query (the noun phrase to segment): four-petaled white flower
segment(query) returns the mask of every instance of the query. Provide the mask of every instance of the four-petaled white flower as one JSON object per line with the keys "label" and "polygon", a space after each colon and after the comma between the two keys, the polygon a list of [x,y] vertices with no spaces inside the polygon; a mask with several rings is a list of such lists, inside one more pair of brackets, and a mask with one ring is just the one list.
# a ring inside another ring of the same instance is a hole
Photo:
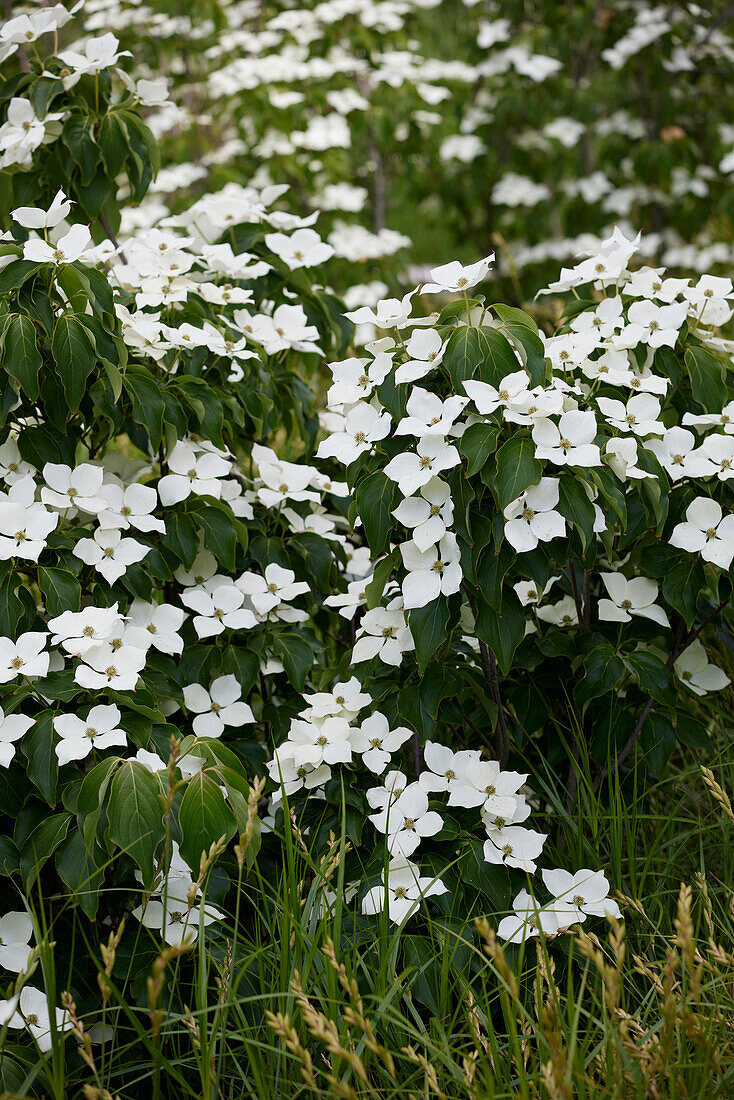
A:
{"label": "four-petaled white flower", "polygon": [[161,503],[167,507],[182,502],[192,494],[207,495],[220,499],[222,490],[221,478],[226,477],[232,468],[230,462],[221,456],[210,451],[199,451],[191,444],[185,441],[179,440],[167,458],[167,465],[170,473],[165,474],[160,480],[157,488]]}
{"label": "four-petaled white flower", "polygon": [[406,527],[412,529],[412,539],[419,551],[424,552],[440,540],[445,534],[453,519],[453,503],[450,497],[450,489],[447,483],[436,477],[422,487],[418,496],[405,498],[392,513],[395,518]]}
{"label": "four-petaled white flower", "polygon": [[420,290],[425,293],[465,292],[485,279],[490,265],[494,259],[494,252],[476,263],[464,266],[458,261],[454,260],[430,270],[431,281],[424,284]]}
{"label": "four-petaled white flower", "polygon": [[519,497],[504,509],[505,523],[504,532],[505,536],[515,550],[522,553],[535,549],[540,542],[546,542],[566,534],[565,518],[555,508],[559,501],[559,479],[543,477],[538,485],[530,487]]}
{"label": "four-petaled white flower", "polygon": [[428,794],[418,782],[410,783],[396,798],[392,799],[377,813],[368,816],[378,832],[386,834],[388,850],[391,856],[400,855],[408,857],[415,851],[422,839],[435,835],[443,828],[443,820],[437,812],[429,810]]}
{"label": "four-petaled white flower", "polygon": [[675,526],[670,539],[670,545],[694,553],[700,553],[703,559],[724,569],[728,569],[734,556],[734,514],[723,516],[721,506],[714,500],[704,497],[699,497],[690,504],[686,511],[686,521]]}
{"label": "four-petaled white flower", "polygon": [[436,395],[420,387],[414,386],[406,405],[407,416],[400,420],[395,429],[395,435],[412,435],[421,438],[428,436],[448,436],[455,421],[468,402],[468,398],[453,396],[443,401]]}
{"label": "four-petaled white flower", "polygon": [[437,544],[430,547],[425,551],[420,551],[413,541],[401,544],[400,549],[404,565],[407,571],[402,587],[404,609],[420,608],[442,595],[450,595],[459,591],[462,583],[462,572],[460,562],[460,553],[456,536],[449,531],[441,537]]}
{"label": "four-petaled white flower", "polygon": [[[105,502],[99,492],[102,487],[104,472],[102,468],[84,462],[72,470],[68,465],[62,464],[46,463],[43,469],[43,475],[46,485],[41,490],[41,499],[43,503],[64,512],[71,508],[95,515],[105,507]],[[73,516],[76,512],[69,512],[69,516]]]}
{"label": "four-petaled white flower", "polygon": [[70,264],[84,258],[85,254],[91,243],[91,235],[88,227],[80,224],[75,224],[53,245],[38,237],[29,239],[24,245],[23,256],[25,260],[37,263],[50,263],[56,265]]}
{"label": "four-petaled white flower", "polygon": [[534,873],[537,867],[536,860],[542,851],[547,835],[518,825],[509,825],[501,827],[488,827],[488,839],[484,842],[483,853],[486,862],[514,867],[529,873]]}
{"label": "four-petaled white flower", "polygon": [[544,884],[554,898],[551,906],[560,928],[566,928],[574,924],[584,922],[587,916],[622,918],[618,904],[609,897],[609,882],[601,871],[595,872],[589,869],[581,869],[573,874],[563,869],[545,869],[540,873]]}
{"label": "four-petaled white flower", "polygon": [[193,618],[193,625],[200,639],[219,635],[226,629],[250,629],[258,624],[253,612],[244,606],[246,599],[245,593],[235,584],[228,581],[216,587],[210,592],[203,588],[186,589],[180,596],[181,600],[196,613]]}
{"label": "four-petaled white flower", "polygon": [[367,611],[361,621],[357,638],[352,653],[351,663],[358,663],[379,656],[381,662],[398,667],[401,663],[403,653],[414,650],[415,644],[406,622],[401,599],[400,607],[392,607],[393,601],[385,608],[379,607]]}
{"label": "four-petaled white flower", "polygon": [[462,383],[466,392],[481,415],[490,415],[499,408],[524,402],[526,398],[530,397],[530,378],[526,370],[522,369],[504,376],[497,388],[477,380],[469,380]]}
{"label": "four-petaled white flower", "polygon": [[35,484],[32,477],[26,477],[12,483],[5,498],[0,497],[0,560],[20,558],[37,562],[40,554],[45,548],[48,535],[57,527],[60,513],[48,510],[42,503],[35,502]]}
{"label": "four-petaled white flower", "polygon": [[105,502],[105,508],[98,513],[98,522],[101,527],[126,529],[133,527],[144,532],[157,531],[165,534],[165,522],[151,514],[157,505],[158,497],[155,488],[146,485],[134,484],[127,487],[112,483],[106,483],[99,491],[99,495]]}
{"label": "four-petaled white flower", "polygon": [[705,648],[699,639],[695,639],[681,654],[674,663],[674,671],[683,683],[696,695],[702,696],[711,691],[721,690],[729,684],[730,679],[719,667],[709,662]]}
{"label": "four-petaled white flower", "polygon": [[[33,987],[26,985],[21,991],[18,1002],[18,1008],[7,1022],[7,1026],[14,1029],[28,1029],[41,1052],[50,1051],[52,1046],[52,1027],[46,994]],[[56,1007],[54,1011],[54,1031],[61,1032],[71,1029],[72,1023],[63,1009]]]}
{"label": "four-petaled white flower", "polygon": [[280,602],[292,600],[310,590],[307,582],[299,582],[295,580],[295,573],[291,570],[283,568],[276,563],[271,563],[264,569],[264,577],[254,573],[245,573],[236,582],[238,588],[246,594],[258,615],[264,616],[279,606]]}
{"label": "four-petaled white flower", "polygon": [[628,580],[620,573],[601,573],[601,579],[609,595],[610,599],[600,599],[598,605],[599,620],[625,623],[631,621],[632,616],[644,617],[665,627],[670,626],[666,611],[655,603],[658,595],[658,585],[654,580],[643,577],[636,577]]}
{"label": "four-petaled white flower", "polygon": [[553,935],[559,931],[558,919],[552,907],[543,907],[523,888],[513,901],[513,913],[505,917],[499,922],[497,933],[499,937],[509,943],[523,943],[526,938],[537,936],[542,932],[546,935]]}
{"label": "four-petaled white flower", "polygon": [[418,328],[411,335],[406,345],[406,349],[409,359],[395,370],[395,383],[402,383],[412,382],[424,377],[441,364],[446,347],[447,342],[442,342],[441,337],[435,329],[424,329]]}
{"label": "four-petaled white flower", "polygon": [[73,548],[74,555],[82,560],[85,564],[90,565],[106,579],[109,584],[113,584],[126,573],[129,566],[142,560],[152,549],[132,538],[125,538],[119,528],[98,528],[95,532],[93,538],[80,538]]}
{"label": "four-petaled white flower", "polygon": [[50,656],[45,650],[48,634],[44,632],[25,632],[14,641],[6,637],[0,637],[0,683],[7,683],[19,676],[28,677],[44,677],[48,671]]}
{"label": "four-petaled white flower", "polygon": [[212,682],[208,692],[202,685],[197,683],[185,686],[183,690],[184,702],[188,710],[196,714],[193,723],[194,733],[200,737],[220,738],[226,726],[239,727],[255,721],[253,713],[249,705],[241,700],[242,688],[236,677],[232,674],[217,677]]}
{"label": "four-petaled white flower", "polygon": [[334,255],[334,249],[330,244],[323,242],[315,230],[308,228],[300,228],[290,235],[280,233],[266,234],[264,239],[266,247],[284,261],[291,270],[295,270],[305,267],[310,267],[323,263]]}
{"label": "four-petaled white flower", "polygon": [[366,915],[377,915],[386,907],[391,921],[399,925],[418,911],[422,899],[433,896],[439,896],[447,892],[447,888],[440,879],[429,876],[421,876],[418,866],[405,857],[398,856],[391,859],[381,884],[369,889],[361,901],[361,912]]}
{"label": "four-petaled white flower", "polygon": [[361,755],[363,763],[375,774],[381,774],[391,759],[391,754],[397,751],[413,734],[407,727],[400,727],[390,730],[387,718],[379,713],[374,713],[363,721],[360,728],[352,731],[350,738],[353,750]]}
{"label": "four-petaled white flower", "polygon": [[597,398],[597,405],[611,426],[624,433],[631,432],[639,436],[662,435],[665,431],[665,427],[659,419],[661,404],[659,399],[648,393],[641,393],[630,397],[626,403],[618,400],[601,397]]}
{"label": "four-petaled white flower", "polygon": [[128,743],[126,734],[118,725],[121,718],[120,710],[114,705],[98,705],[91,708],[84,719],[76,715],[59,715],[53,718],[53,728],[62,739],[55,747],[56,756],[62,765],[74,760],[84,759],[95,748],[102,749],[114,746],[124,746]]}
{"label": "four-petaled white flower", "polygon": [[558,425],[546,418],[535,421],[532,430],[532,438],[536,445],[536,458],[549,460],[557,465],[572,465],[580,467],[596,466],[601,464],[600,448],[593,443],[597,433],[597,423],[593,411],[572,410],[561,414]]}
{"label": "four-petaled white flower", "polygon": [[403,496],[410,497],[431,480],[436,475],[459,464],[461,460],[458,450],[452,445],[448,444],[440,437],[431,435],[420,439],[415,452],[405,452],[397,455],[386,465],[384,472],[389,478],[397,483]]}
{"label": "four-petaled white flower", "polygon": [[317,454],[319,458],[333,457],[345,465],[349,465],[365,452],[371,450],[374,443],[385,438],[389,433],[392,422],[391,414],[386,411],[381,412],[368,402],[359,402],[346,415],[343,431],[334,433],[319,444]]}

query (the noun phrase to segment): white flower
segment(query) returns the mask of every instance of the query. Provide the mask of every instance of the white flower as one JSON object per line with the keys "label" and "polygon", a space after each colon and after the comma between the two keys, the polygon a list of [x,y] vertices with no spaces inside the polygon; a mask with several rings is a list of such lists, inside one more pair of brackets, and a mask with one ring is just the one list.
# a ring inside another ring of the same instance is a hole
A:
{"label": "white flower", "polygon": [[311,267],[325,262],[335,254],[332,246],[322,241],[317,232],[309,228],[297,229],[291,236],[281,233],[266,234],[264,239],[266,247],[284,261],[291,270],[296,270],[303,267]]}
{"label": "white flower", "polygon": [[626,404],[618,400],[601,397],[597,398],[597,404],[611,426],[624,433],[631,432],[640,436],[653,434],[662,435],[665,431],[665,427],[658,419],[661,408],[660,400],[647,392],[631,396]]}
{"label": "white flower", "polygon": [[406,405],[407,416],[400,420],[395,431],[396,435],[413,435],[422,439],[427,436],[445,437],[449,434],[454,422],[468,402],[467,398],[453,396],[443,401],[436,395],[420,387],[414,386]]}
{"label": "white flower", "polygon": [[[103,468],[87,463],[83,463],[72,470],[68,465],[60,464],[46,463],[43,469],[43,476],[47,485],[41,489],[41,499],[43,503],[64,512],[72,508],[95,515],[105,507],[105,502],[99,492],[102,486],[104,473]],[[69,512],[72,517],[76,512]]]}
{"label": "white flower", "polygon": [[63,190],[59,190],[47,210],[30,207],[19,207],[11,212],[11,217],[23,227],[36,230],[53,228],[60,224],[69,214],[73,201],[65,197]]}
{"label": "white flower", "polygon": [[[31,986],[24,986],[20,994],[17,1011],[7,1022],[8,1027],[15,1029],[27,1028],[33,1037],[41,1052],[50,1051],[52,1046],[52,1028],[46,994]],[[64,1010],[57,1007],[54,1011],[54,1028],[56,1032],[70,1030],[72,1024]]]}
{"label": "white flower", "polygon": [[82,655],[82,663],[76,668],[74,679],[77,684],[88,689],[108,689],[118,691],[135,690],[139,675],[146,663],[146,651],[127,645],[116,648],[108,642],[93,646]]}
{"label": "white flower", "polygon": [[559,500],[559,480],[543,476],[537,486],[530,487],[519,497],[504,509],[505,520],[504,535],[517,552],[525,552],[535,549],[539,543],[548,541],[566,534],[565,518],[555,508]]}
{"label": "white flower", "polygon": [[97,514],[100,527],[126,529],[133,527],[144,532],[157,531],[165,533],[165,522],[151,515],[158,502],[158,498],[155,488],[146,485],[134,484],[125,488],[117,484],[109,483],[103,485],[98,494],[105,502],[105,508]]}
{"label": "white flower", "polygon": [[479,412],[484,415],[489,415],[501,406],[507,406],[521,402],[532,396],[530,392],[530,378],[526,370],[522,369],[507,375],[500,382],[498,388],[477,380],[469,380],[462,383],[466,392],[473,402]]}
{"label": "white flower", "polygon": [[714,413],[694,414],[687,412],[684,414],[682,423],[685,425],[691,425],[699,427],[721,427],[728,434],[734,434],[734,400],[725,405],[720,413]]}
{"label": "white flower", "polygon": [[705,497],[699,497],[686,509],[686,521],[677,525],[673,530],[670,540],[671,545],[693,553],[700,552],[703,559],[724,569],[728,569],[734,556],[734,515],[728,515],[722,518],[722,509],[717,502]]}
{"label": "white flower", "polygon": [[140,561],[149,553],[151,548],[131,538],[124,538],[119,528],[98,528],[94,533],[93,538],[81,538],[73,547],[73,554],[86,564],[92,566],[106,579],[109,584],[113,584],[124,575],[129,566]]}
{"label": "white flower", "polygon": [[35,719],[21,714],[6,714],[0,707],[0,766],[8,768],[15,754],[15,742],[21,738],[35,723]]}
{"label": "white flower", "polygon": [[401,383],[412,382],[424,377],[441,363],[448,341],[442,342],[441,338],[435,329],[422,329],[418,328],[412,333],[406,345],[406,350],[409,356],[409,360],[397,368],[395,374],[395,383]]}
{"label": "white flower", "polygon": [[450,794],[458,787],[466,782],[466,771],[469,765],[480,760],[480,750],[462,750],[456,753],[448,747],[426,740],[423,755],[427,770],[422,772],[419,777],[419,783],[427,792],[446,792]]}
{"label": "white flower", "polygon": [[308,791],[321,787],[331,779],[331,770],[328,764],[323,764],[316,766],[305,763],[296,764],[293,758],[288,752],[289,746],[287,742],[275,751],[273,760],[266,764],[270,779],[278,785],[283,793],[288,797],[304,787]]}
{"label": "white flower", "polygon": [[708,662],[706,651],[702,643],[697,639],[689,645],[674,663],[674,669],[677,675],[694,694],[701,696],[711,691],[721,690],[729,684],[729,678],[720,668]]}
{"label": "white flower", "polygon": [[432,836],[439,832],[443,826],[443,820],[438,813],[429,810],[428,794],[419,783],[415,782],[408,785],[400,794],[377,813],[368,816],[378,832],[386,834],[388,849],[391,856],[400,855],[408,857],[415,851],[422,839]]}
{"label": "white flower", "polygon": [[53,718],[53,728],[62,739],[54,748],[60,764],[65,764],[72,760],[85,759],[94,748],[104,749],[113,746],[127,746],[127,737],[124,731],[118,727],[121,715],[117,705],[98,705],[91,708],[85,719],[72,715],[59,715]]}
{"label": "white flower", "polygon": [[500,921],[497,932],[500,938],[510,943],[523,943],[526,938],[536,936],[541,932],[548,935],[553,935],[559,931],[558,921],[552,907],[543,908],[530,895],[524,887],[513,901],[513,914],[506,916]]}
{"label": "white flower", "polygon": [[702,448],[695,450],[696,438],[690,431],[678,426],[674,426],[664,432],[662,439],[651,439],[645,443],[645,447],[653,453],[674,482],[683,477],[699,477],[714,473],[715,468],[705,455]]}
{"label": "white flower", "polygon": [[196,450],[192,444],[179,440],[169,455],[167,461],[168,468],[171,472],[163,476],[158,483],[158,493],[162,504],[167,507],[187,499],[192,493],[220,498],[222,487],[220,479],[228,475],[231,469],[231,463],[219,455],[206,451],[197,455]]}
{"label": "white flower", "polygon": [[454,786],[449,795],[448,806],[481,807],[481,813],[494,822],[498,818],[505,823],[514,822],[519,808],[523,814],[524,797],[518,793],[527,778],[527,774],[501,770],[498,762],[478,760],[468,764],[463,779]]}
{"label": "white flower", "polygon": [[263,484],[257,491],[258,500],[268,508],[277,507],[287,499],[298,501],[309,501],[318,505],[320,499],[318,493],[308,490],[312,480],[311,468],[303,464],[291,463],[278,459],[274,452],[268,448],[255,444],[252,449],[252,459],[258,465],[260,478]]}
{"label": "white flower", "polygon": [[50,656],[45,650],[48,634],[44,632],[28,632],[21,634],[15,642],[6,637],[0,637],[0,683],[7,683],[18,676],[29,677],[44,677],[48,671]]}
{"label": "white flower", "polygon": [[392,357],[384,352],[371,361],[368,359],[352,358],[339,362],[329,364],[334,382],[327,393],[327,407],[355,404],[365,398],[369,398],[375,387],[383,382],[392,365]]}
{"label": "white flower", "polygon": [[351,732],[351,741],[354,751],[361,754],[363,763],[375,774],[381,774],[391,759],[391,754],[397,751],[413,734],[407,727],[398,727],[391,731],[387,719],[381,713],[374,713],[362,722],[361,727]]}
{"label": "white flower", "polygon": [[285,569],[275,563],[271,563],[264,569],[264,577],[254,573],[245,573],[236,582],[237,587],[248,596],[255,610],[259,615],[264,616],[278,607],[282,601],[289,601],[310,590],[308,582],[295,582],[295,573],[291,570]]}
{"label": "white flower", "polygon": [[349,583],[346,591],[326,597],[324,601],[325,606],[336,608],[341,616],[351,620],[359,608],[366,605],[366,585],[371,582],[372,576],[360,578]]}
{"label": "white flower", "polygon": [[734,477],[734,436],[718,433],[706,436],[700,448],[701,456],[708,460],[712,472],[716,472],[719,480],[728,480]]}
{"label": "white flower", "polygon": [[528,873],[534,873],[537,865],[535,861],[542,851],[547,834],[543,834],[531,829],[526,829],[518,825],[510,825],[500,828],[488,828],[488,838],[485,842],[483,849],[485,861],[494,864],[502,864],[522,870]]}
{"label": "white flower", "polygon": [[360,402],[347,413],[344,426],[344,431],[333,434],[319,444],[317,454],[319,458],[333,457],[345,465],[352,463],[363,453],[370,450],[374,442],[384,439],[389,433],[392,421],[390,413],[386,411],[380,412],[368,402]]}
{"label": "white flower", "polygon": [[421,293],[429,293],[464,292],[481,282],[486,278],[489,266],[494,259],[494,252],[483,259],[471,265],[463,266],[460,262],[455,260],[430,270],[431,281],[423,285],[421,289]]}
{"label": "white flower", "polygon": [[688,303],[675,303],[659,307],[650,301],[636,301],[628,308],[628,324],[622,332],[613,338],[614,347],[634,347],[643,342],[653,348],[664,346],[674,347],[680,330],[686,318],[688,310]]}
{"label": "white flower", "polygon": [[420,552],[426,551],[444,536],[453,519],[453,503],[451,499],[449,486],[435,476],[421,488],[419,496],[405,498],[392,513],[395,518],[407,528],[411,528],[413,541]]}
{"label": "white flower", "polygon": [[[77,78],[85,74],[95,74],[116,64],[119,58],[123,56],[131,56],[129,51],[118,51],[119,42],[113,33],[108,32],[100,36],[88,39],[83,45],[81,51],[70,49],[60,52],[58,56],[66,68],[73,70],[74,74]],[[67,83],[67,87],[72,85]]]}
{"label": "white flower", "polygon": [[440,437],[427,436],[419,440],[415,453],[407,452],[397,455],[386,465],[384,472],[391,480],[396,481],[403,496],[410,497],[426,484],[436,475],[459,464],[461,460],[458,450],[452,445],[448,445]]}
{"label": "white flower", "polygon": [[[633,437],[623,436],[608,440],[605,448],[604,456],[608,464],[615,474],[622,482],[630,478],[637,480],[650,478],[655,475],[646,472],[637,466],[638,456],[637,442]],[[650,443],[659,442],[658,440],[651,440]]]}
{"label": "white flower", "polygon": [[403,543],[400,548],[404,566],[408,572],[403,581],[403,605],[406,610],[422,607],[442,595],[450,595],[460,590],[463,576],[460,563],[460,554],[456,536],[450,532],[443,535],[437,544],[422,552],[413,542]]}
{"label": "white flower", "polygon": [[193,624],[198,636],[202,639],[220,634],[226,629],[250,629],[257,625],[257,620],[252,611],[244,607],[246,596],[234,583],[229,582],[218,585],[211,593],[202,587],[183,591],[180,596],[181,600],[196,613],[193,619]]}
{"label": "white flower", "polygon": [[351,729],[346,718],[332,716],[313,722],[298,719],[292,720],[286,744],[281,746],[281,751],[287,752],[297,766],[303,764],[316,768],[323,764],[349,763],[352,758]]}
{"label": "white flower", "polygon": [[387,329],[392,327],[403,328],[409,323],[412,306],[411,299],[415,291],[411,291],[400,300],[392,298],[382,300],[377,302],[375,310],[366,305],[343,315],[355,324],[371,323],[382,329]]}
{"label": "white flower", "polygon": [[558,921],[559,928],[566,928],[571,925],[585,921],[587,915],[600,917],[607,916],[621,918],[621,913],[616,902],[609,898],[609,882],[601,871],[595,872],[589,869],[582,869],[573,874],[563,869],[541,871],[544,884],[554,897],[551,907]]}
{"label": "white flower", "polygon": [[667,614],[664,609],[655,604],[658,594],[658,586],[655,581],[644,577],[638,577],[628,580],[619,572],[600,574],[610,599],[599,599],[598,612],[600,621],[629,622],[634,615],[646,618],[665,627],[670,626]]}
{"label": "white flower", "polygon": [[14,438],[10,437],[0,447],[0,475],[7,485],[11,486],[17,481],[23,479],[27,476],[34,476],[36,472],[34,467],[22,459],[17,442]]}
{"label": "white flower", "polygon": [[366,915],[375,915],[387,908],[390,921],[400,924],[416,913],[423,898],[445,894],[448,889],[440,879],[420,875],[419,867],[401,855],[390,860],[387,870],[380,885],[371,888],[364,897],[361,904],[362,913]]}
{"label": "white flower", "polygon": [[65,611],[61,615],[49,620],[48,625],[52,632],[51,645],[60,645],[68,653],[80,657],[93,647],[111,640],[121,620],[117,603],[109,607],[101,608],[89,607],[80,612]]}
{"label": "white flower", "polygon": [[24,911],[12,911],[4,914],[0,919],[0,965],[5,969],[15,973],[21,973],[26,968],[31,951],[29,940],[33,934],[33,921],[29,914]]}
{"label": "white flower", "polygon": [[140,599],[136,599],[131,603],[128,613],[129,622],[147,633],[147,643],[162,653],[173,655],[183,653],[183,641],[177,633],[181,628],[186,617],[186,612],[179,608],[169,604],[149,604]]}
{"label": "white flower", "polygon": [[399,607],[392,607],[393,601],[386,608],[380,607],[368,610],[361,621],[351,659],[352,665],[378,656],[382,662],[397,667],[401,664],[403,653],[414,650],[415,646],[411,633],[406,623],[401,600]]}
{"label": "white flower", "polygon": [[362,691],[362,685],[356,677],[351,677],[348,681],[335,683],[331,692],[304,693],[303,698],[309,704],[308,715],[309,720],[324,718],[334,716],[345,718],[349,722],[356,718],[360,710],[372,702],[371,696]]}
{"label": "white flower", "polygon": [[515,583],[513,587],[520,601],[523,606],[536,606],[541,603],[542,598],[551,588],[556,581],[560,579],[558,576],[552,576],[546,583],[542,591],[537,583],[532,581],[523,581]]}
{"label": "white flower", "polygon": [[40,554],[45,547],[48,535],[56,528],[59,518],[58,513],[47,510],[42,503],[35,503],[35,484],[31,476],[13,482],[5,499],[0,498],[0,560],[20,558],[37,562]]}
{"label": "white flower", "polygon": [[161,933],[165,942],[173,946],[179,946],[184,943],[191,943],[197,940],[200,928],[209,926],[215,921],[224,920],[224,914],[211,905],[206,904],[202,907],[199,903],[190,904],[183,888],[175,889],[168,888],[165,897],[165,903],[156,899],[150,899],[145,907],[139,906],[132,910],[133,914],[145,927]]}
{"label": "white flower", "polygon": [[185,707],[197,715],[193,722],[193,729],[196,736],[217,738],[222,736],[225,726],[239,727],[255,721],[253,713],[249,705],[241,700],[242,688],[234,675],[218,676],[211,684],[209,691],[197,683],[183,687]]}
{"label": "white flower", "polygon": [[55,245],[51,245],[40,238],[31,238],[25,244],[23,250],[23,258],[28,261],[39,263],[51,263],[56,265],[69,264],[85,258],[85,253],[91,242],[91,235],[88,227],[80,224],[75,224],[59,239]]}
{"label": "white flower", "polygon": [[573,596],[564,596],[558,603],[542,607],[538,609],[537,614],[538,618],[549,623],[562,627],[566,627],[578,625],[578,619],[576,605]]}
{"label": "white flower", "polygon": [[597,432],[596,418],[592,411],[572,410],[561,415],[558,425],[546,418],[538,420],[533,424],[532,437],[536,445],[536,458],[549,460],[557,465],[575,465],[581,467],[601,465],[600,449],[593,442]]}

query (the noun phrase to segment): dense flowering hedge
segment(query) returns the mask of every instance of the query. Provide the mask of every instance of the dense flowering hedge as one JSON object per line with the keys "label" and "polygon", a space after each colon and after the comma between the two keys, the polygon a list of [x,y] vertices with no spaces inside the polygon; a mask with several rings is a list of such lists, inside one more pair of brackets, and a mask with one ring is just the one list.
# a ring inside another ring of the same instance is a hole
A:
{"label": "dense flowering hedge", "polygon": [[[35,56],[1,87],[3,163],[15,199],[0,249],[1,412],[0,598],[0,872],[8,880],[0,933],[0,964],[9,974],[0,1018],[11,1029],[26,1027],[42,1051],[69,1022],[50,989],[39,991],[26,977],[51,924],[58,951],[70,942],[71,911],[119,930],[142,1003],[149,956],[131,948],[145,925],[155,941],[178,945],[205,929],[218,950],[251,864],[276,876],[295,837],[316,862],[324,912],[345,900],[353,905],[353,935],[373,936],[376,915],[402,925],[425,901],[454,927],[488,912],[511,943],[618,910],[601,869],[539,869],[545,807],[525,782],[538,759],[575,782],[578,757],[591,757],[599,789],[623,777],[639,749],[639,767],[659,774],[675,742],[706,745],[698,698],[728,682],[704,648],[730,598],[727,575],[734,553],[729,488],[734,447],[728,344],[718,330],[731,316],[732,283],[722,278],[679,279],[633,263],[638,243],[618,231],[550,288],[568,307],[551,337],[520,309],[489,303],[479,290],[494,260],[441,265],[416,291],[349,312],[311,276],[332,254],[311,224],[274,206],[283,188],[227,185],[150,228],[126,229],[116,198],[120,176],[138,199],[155,173],[155,143],[138,109],[157,89],[117,80],[118,42],[103,36],[54,57]],[[72,994],[86,1016],[100,1004],[94,964],[81,959]],[[58,7],[19,33],[34,43],[67,17]],[[351,321],[386,333],[351,355]],[[318,401],[303,376],[317,377],[325,358],[333,381]],[[328,883],[338,853],[338,898]],[[425,299],[443,307],[426,317]]]}

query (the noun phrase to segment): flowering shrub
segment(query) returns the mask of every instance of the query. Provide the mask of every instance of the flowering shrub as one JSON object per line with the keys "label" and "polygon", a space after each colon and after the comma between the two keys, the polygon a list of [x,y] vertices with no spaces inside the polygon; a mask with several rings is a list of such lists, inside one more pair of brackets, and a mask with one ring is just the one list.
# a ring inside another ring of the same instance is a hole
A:
{"label": "flowering shrub", "polygon": [[[734,446],[723,324],[731,317],[732,284],[722,278],[674,279],[657,269],[629,267],[638,245],[619,231],[548,289],[575,294],[552,337],[519,309],[487,302],[479,292],[493,259],[441,265],[418,290],[348,311],[310,277],[333,253],[310,223],[273,207],[283,188],[230,185],[168,215],[157,229],[126,227],[115,197],[122,173],[132,200],[140,199],[155,171],[155,145],[138,109],[161,90],[117,79],[118,40],[106,35],[29,65],[0,88],[2,153],[15,203],[0,248],[2,415],[0,526],[0,782],[3,810],[0,868],[12,897],[0,928],[0,966],[21,976],[0,1007],[2,1026],[27,1028],[42,1052],[75,1018],[27,981],[52,923],[55,943],[69,945],[70,903],[89,920],[110,920],[142,1005],[149,958],[136,948],[143,931],[181,951],[204,930],[220,952],[249,871],[277,877],[294,842],[308,854],[323,913],[352,902],[354,936],[373,937],[376,917],[402,926],[428,900],[447,928],[488,912],[512,944],[618,910],[603,870],[542,868],[538,890],[531,886],[544,849],[546,808],[526,782],[540,759],[574,783],[581,754],[595,760],[597,785],[625,772],[639,747],[641,766],[658,775],[676,740],[704,746],[700,698],[728,682],[704,648],[729,598],[725,577],[734,555],[727,489]],[[73,994],[88,1014],[99,1004],[95,966],[83,958]],[[333,376],[323,410],[302,377],[316,377],[325,358]],[[21,35],[32,41],[62,24],[67,13],[53,8]],[[351,321],[387,332],[350,356]],[[421,294],[448,301],[437,315],[413,308]],[[338,896],[327,884],[339,862]]]}

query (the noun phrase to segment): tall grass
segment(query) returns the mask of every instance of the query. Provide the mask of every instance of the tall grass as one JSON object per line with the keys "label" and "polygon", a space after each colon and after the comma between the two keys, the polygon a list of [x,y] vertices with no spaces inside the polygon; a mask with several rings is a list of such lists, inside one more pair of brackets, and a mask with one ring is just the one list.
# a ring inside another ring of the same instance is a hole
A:
{"label": "tall grass", "polygon": [[[614,781],[602,800],[594,793],[589,762],[578,761],[574,797],[548,773],[541,791],[558,865],[607,867],[625,916],[625,924],[590,922],[554,940],[503,949],[493,933],[499,914],[421,915],[400,930],[383,915],[367,922],[345,898],[345,835],[334,838],[328,855],[317,861],[295,825],[283,838],[284,862],[276,879],[267,878],[239,852],[236,920],[223,930],[210,925],[191,946],[164,949],[130,918],[135,940],[121,954],[121,928],[112,928],[101,944],[90,939],[90,923],[75,917],[75,957],[58,958],[45,914],[58,911],[58,900],[33,896],[39,941],[32,980],[66,1005],[74,1024],[72,1037],[56,1035],[48,1055],[34,1054],[15,1032],[0,1032],[2,1087],[11,1095],[93,1100],[109,1097],[196,1100],[338,1096],[348,1098],[467,1097],[473,1100],[523,1098],[713,1098],[734,1096],[734,894],[731,890],[734,770],[726,752],[705,768],[677,758],[669,777],[638,798],[633,775],[623,792]],[[102,1010],[82,1015],[75,964],[82,954],[95,959]],[[145,983],[136,966],[147,957]]]}

